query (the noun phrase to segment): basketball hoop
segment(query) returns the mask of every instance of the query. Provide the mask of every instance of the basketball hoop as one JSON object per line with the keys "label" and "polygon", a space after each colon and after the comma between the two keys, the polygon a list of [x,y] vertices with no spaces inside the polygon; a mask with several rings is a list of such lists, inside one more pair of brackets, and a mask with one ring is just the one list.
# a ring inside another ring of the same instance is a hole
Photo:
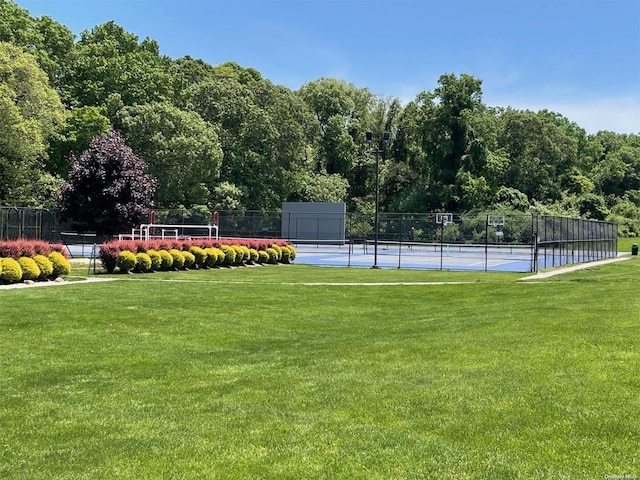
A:
{"label": "basketball hoop", "polygon": [[504,232],[502,230],[505,223],[505,216],[501,214],[488,214],[487,217],[487,226],[491,226],[491,227],[495,228],[495,235],[499,243],[504,236]]}
{"label": "basketball hoop", "polygon": [[453,214],[451,213],[437,213],[435,217],[435,223],[441,225],[445,226],[449,224],[453,223]]}
{"label": "basketball hoop", "polygon": [[505,216],[501,214],[490,214],[488,215],[487,216],[487,225],[499,229],[505,225]]}

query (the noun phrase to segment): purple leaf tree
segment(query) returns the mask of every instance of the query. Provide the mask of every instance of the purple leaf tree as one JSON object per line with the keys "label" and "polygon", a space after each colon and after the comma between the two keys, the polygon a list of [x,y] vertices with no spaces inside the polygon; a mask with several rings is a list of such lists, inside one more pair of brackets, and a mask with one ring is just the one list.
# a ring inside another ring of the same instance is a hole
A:
{"label": "purple leaf tree", "polygon": [[136,156],[118,132],[112,131],[103,136],[96,137],[77,160],[72,154],[71,166],[67,180],[61,188],[60,207],[63,218],[72,220],[74,227],[83,232],[93,231],[102,236],[109,236],[130,231],[132,227],[137,226],[153,206],[153,198],[156,188],[157,181],[146,173],[147,166],[143,159]]}

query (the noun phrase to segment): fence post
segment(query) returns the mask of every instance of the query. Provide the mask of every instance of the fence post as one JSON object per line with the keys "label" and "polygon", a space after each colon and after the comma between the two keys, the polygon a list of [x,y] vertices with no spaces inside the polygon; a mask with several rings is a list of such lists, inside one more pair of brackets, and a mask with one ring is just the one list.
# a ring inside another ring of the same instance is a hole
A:
{"label": "fence post", "polygon": [[444,221],[442,221],[440,225],[441,229],[440,230],[440,271],[444,270],[443,269],[443,237],[444,225]]}
{"label": "fence post", "polygon": [[587,231],[588,229],[587,235],[589,239],[589,243],[587,243],[587,247],[589,252],[587,255],[587,260],[588,262],[592,262],[593,260],[591,248],[591,244],[593,243],[593,230],[591,227],[591,222],[590,222],[588,223],[587,224]]}
{"label": "fence post", "polygon": [[488,271],[488,233],[489,219],[489,215],[487,214],[485,218],[485,265],[484,272]]}
{"label": "fence post", "polygon": [[554,214],[551,218],[552,220],[552,230],[551,234],[552,242],[552,268],[555,267],[556,243],[555,245],[556,237],[556,218]]}
{"label": "fence post", "polygon": [[538,220],[538,215],[532,212],[531,217],[531,236],[533,239],[533,243],[531,244],[533,249],[531,257],[533,263],[531,265],[533,273],[538,273],[538,229],[540,226]]}
{"label": "fence post", "polygon": [[544,242],[545,240],[544,247],[544,266],[545,270],[547,267],[548,245],[548,228],[547,215],[543,216],[544,226]]}
{"label": "fence post", "polygon": [[585,250],[587,245],[585,242],[585,223],[584,219],[580,219],[580,242],[579,261],[584,263],[585,259]]}
{"label": "fence post", "polygon": [[348,262],[347,266],[349,269],[351,262],[351,255],[353,247],[352,225],[352,216],[351,214],[347,214],[349,227],[348,228],[348,237],[349,241],[348,250]]}
{"label": "fence post", "polygon": [[402,220],[403,220],[404,215],[401,215],[399,221],[399,241],[398,262],[398,269],[402,268],[401,267],[401,260],[402,246],[403,230],[402,228],[403,224]]}
{"label": "fence post", "polygon": [[560,216],[559,242],[559,266],[566,265],[565,256],[566,251],[565,240],[566,235],[565,228],[565,221],[566,217]]}
{"label": "fence post", "polygon": [[532,247],[531,256],[531,271],[535,273],[537,270],[537,233],[535,229],[534,223],[535,219],[535,214],[531,213],[531,249]]}

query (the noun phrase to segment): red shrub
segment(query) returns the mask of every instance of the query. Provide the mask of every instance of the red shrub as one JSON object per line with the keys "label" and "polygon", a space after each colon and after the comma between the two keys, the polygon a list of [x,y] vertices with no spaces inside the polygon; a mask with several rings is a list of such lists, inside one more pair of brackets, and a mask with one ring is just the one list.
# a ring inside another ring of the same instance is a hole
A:
{"label": "red shrub", "polygon": [[8,241],[0,242],[0,257],[13,258],[17,260],[21,257],[33,257],[36,255],[41,255],[48,256],[51,252],[55,251],[59,252],[68,258],[68,250],[61,244],[49,244],[48,242],[40,240],[35,240],[20,239]]}

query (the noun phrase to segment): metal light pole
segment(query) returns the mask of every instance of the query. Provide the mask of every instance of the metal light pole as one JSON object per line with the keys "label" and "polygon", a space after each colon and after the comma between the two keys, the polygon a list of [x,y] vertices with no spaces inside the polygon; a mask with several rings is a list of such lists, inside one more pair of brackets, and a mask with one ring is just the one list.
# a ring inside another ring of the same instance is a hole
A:
{"label": "metal light pole", "polygon": [[[376,269],[380,267],[377,264],[378,243],[379,225],[379,156],[381,152],[377,145],[375,151],[374,149],[376,163],[375,180],[375,203],[374,226],[374,263],[372,268]],[[382,147],[385,148],[389,141],[390,132],[384,131],[382,142]],[[373,134],[369,130],[366,134],[366,140],[370,148],[373,141]]]}

